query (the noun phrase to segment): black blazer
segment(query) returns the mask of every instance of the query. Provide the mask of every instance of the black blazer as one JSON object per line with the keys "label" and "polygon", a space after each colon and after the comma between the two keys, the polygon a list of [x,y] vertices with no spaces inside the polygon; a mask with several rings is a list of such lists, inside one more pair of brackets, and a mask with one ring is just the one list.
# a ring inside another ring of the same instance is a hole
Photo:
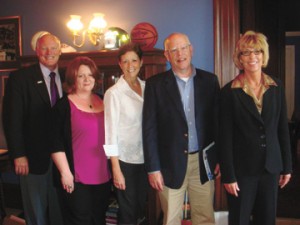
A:
{"label": "black blazer", "polygon": [[[10,74],[6,85],[4,98],[3,101],[3,125],[9,152],[11,159],[13,159],[24,156],[28,156],[30,173],[37,174],[43,174],[48,170],[50,158],[49,147],[48,143],[49,139],[49,132],[51,104],[50,99],[39,64],[38,64],[15,71]],[[60,75],[63,75],[63,71],[60,71]]]}
{"label": "black blazer", "polygon": [[221,176],[223,183],[230,183],[235,182],[237,176],[246,176],[257,175],[265,169],[271,173],[281,173],[286,174],[292,172],[291,159],[290,141],[288,125],[284,90],[280,81],[272,76],[272,78],[279,86],[272,86],[264,93],[263,100],[263,106],[261,115],[260,115],[252,98],[248,95],[240,88],[231,89],[232,81],[222,88],[221,93],[220,118],[219,155],[222,176]]}
{"label": "black blazer", "polygon": [[[51,117],[51,124],[50,128],[51,132],[50,153],[61,152],[65,152],[70,169],[74,176],[74,162],[72,146],[71,118],[71,111],[70,106],[67,95],[66,95],[58,101],[56,105],[52,108]],[[58,188],[62,188],[61,181],[61,176],[56,166],[54,166],[53,171],[54,185]]]}
{"label": "black blazer", "polygon": [[[145,163],[148,172],[161,171],[164,179],[165,185],[171,188],[180,188],[183,182],[187,168],[188,148],[188,128],[182,103],[181,98],[175,77],[171,69],[169,71],[153,76],[146,81],[143,112],[143,139]],[[217,120],[219,88],[218,78],[215,75],[197,68],[194,80],[195,112],[196,128],[200,151],[212,142],[216,140],[217,126]],[[201,180],[202,184],[208,180],[204,167],[202,154],[199,154],[200,164]]]}

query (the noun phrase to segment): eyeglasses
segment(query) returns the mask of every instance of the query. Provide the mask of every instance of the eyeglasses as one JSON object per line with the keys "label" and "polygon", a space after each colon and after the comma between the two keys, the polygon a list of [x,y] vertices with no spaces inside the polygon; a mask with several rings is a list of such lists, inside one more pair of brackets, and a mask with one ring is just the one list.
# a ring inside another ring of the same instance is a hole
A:
{"label": "eyeglasses", "polygon": [[186,52],[189,48],[191,44],[190,43],[185,45],[184,46],[172,48],[173,49],[165,50],[167,51],[171,53],[171,54],[175,54],[181,50],[182,52]]}
{"label": "eyeglasses", "polygon": [[256,55],[258,55],[264,51],[260,50],[254,49],[256,50],[251,51],[249,50],[241,51],[241,53],[240,54],[244,56],[250,56],[252,52],[253,53]]}

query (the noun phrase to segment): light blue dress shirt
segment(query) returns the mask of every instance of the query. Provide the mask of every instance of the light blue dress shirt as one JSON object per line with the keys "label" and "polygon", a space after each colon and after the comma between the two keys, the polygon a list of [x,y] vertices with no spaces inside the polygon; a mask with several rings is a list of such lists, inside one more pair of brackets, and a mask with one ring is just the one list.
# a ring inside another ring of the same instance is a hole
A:
{"label": "light blue dress shirt", "polygon": [[46,84],[49,96],[51,99],[50,83],[51,79],[49,75],[51,73],[49,72],[54,72],[56,73],[55,80],[58,90],[60,98],[63,95],[62,86],[61,80],[59,75],[58,66],[54,71],[50,71],[49,69],[42,64],[40,63],[41,70],[44,78],[45,84]]}
{"label": "light blue dress shirt", "polygon": [[188,78],[187,79],[181,78],[177,75],[174,72],[176,79],[177,83],[181,97],[181,100],[183,105],[187,123],[188,127],[188,151],[191,152],[198,151],[199,149],[196,126],[195,121],[195,108],[194,87],[194,78],[196,75],[196,71],[194,67],[193,68],[192,75]]}

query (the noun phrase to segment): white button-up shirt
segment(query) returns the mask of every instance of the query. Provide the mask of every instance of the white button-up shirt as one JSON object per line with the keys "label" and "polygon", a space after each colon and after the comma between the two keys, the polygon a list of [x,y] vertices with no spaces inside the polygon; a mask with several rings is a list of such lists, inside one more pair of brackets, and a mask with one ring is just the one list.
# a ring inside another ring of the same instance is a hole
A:
{"label": "white button-up shirt", "polygon": [[[143,97],[140,96],[130,88],[123,75],[122,75],[115,85],[107,90],[104,96],[105,118],[105,142],[104,149],[107,156],[118,156],[120,160],[127,163],[138,164],[144,163],[142,136],[142,121]],[[142,92],[144,95],[145,82],[139,79],[138,80],[142,88]]]}

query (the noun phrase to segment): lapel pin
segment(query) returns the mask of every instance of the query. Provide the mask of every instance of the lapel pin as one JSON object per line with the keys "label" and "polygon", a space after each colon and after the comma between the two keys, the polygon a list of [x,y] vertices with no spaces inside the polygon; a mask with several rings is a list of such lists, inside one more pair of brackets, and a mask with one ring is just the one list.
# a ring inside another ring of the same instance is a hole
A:
{"label": "lapel pin", "polygon": [[37,81],[37,84],[40,84],[44,82],[40,80],[41,81]]}

